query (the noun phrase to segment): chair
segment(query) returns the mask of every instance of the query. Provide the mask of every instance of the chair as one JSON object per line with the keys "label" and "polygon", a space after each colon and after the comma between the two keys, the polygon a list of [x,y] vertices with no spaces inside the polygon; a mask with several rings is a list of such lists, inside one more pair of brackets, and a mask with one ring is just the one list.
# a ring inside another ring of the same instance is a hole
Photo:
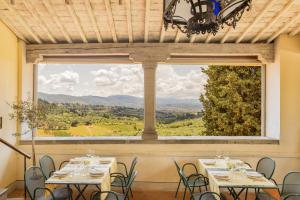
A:
{"label": "chair", "polygon": [[129,199],[129,192],[131,191],[131,187],[136,177],[137,173],[136,171],[134,172],[133,172],[129,179],[128,184],[127,184],[125,193],[119,193],[111,191],[104,191],[98,192],[100,191],[94,192],[91,195],[91,200],[99,200],[101,194],[107,194],[106,200],[124,200]]}
{"label": "chair", "polygon": [[[185,163],[181,169],[176,161],[174,160],[175,165],[180,179],[178,184],[175,196],[176,198],[178,193],[182,180],[183,182],[182,176],[184,176],[187,181],[187,184],[189,188],[192,188],[193,193],[194,191],[195,187],[199,188],[199,189],[201,193],[201,187],[205,187],[205,188],[207,192],[207,187],[209,183],[209,182],[208,178],[198,172],[197,167],[192,163]],[[183,174],[179,174],[181,170],[183,173],[187,166],[190,166],[195,169],[195,173],[193,173],[187,177],[186,178]],[[186,192],[187,188],[187,187],[184,183],[185,187],[183,199],[185,199]]]}
{"label": "chair", "polygon": [[[56,171],[56,169],[54,161],[50,156],[46,155],[44,155],[44,156],[40,158],[39,162],[41,170],[46,180],[50,178],[52,174]],[[56,188],[57,193],[58,192],[62,191],[63,193],[67,188],[67,190],[71,190],[70,186],[68,185],[65,187],[61,186]],[[59,170],[63,165],[65,163],[69,161],[63,161],[60,165]]]}
{"label": "chair", "polygon": [[264,157],[259,160],[257,164],[256,171],[260,173],[266,177],[266,178],[270,180],[270,178],[271,180],[275,170],[276,164],[274,160],[268,157]]}
{"label": "chair", "polygon": [[[274,173],[276,166],[276,164],[274,160],[268,157],[262,157],[258,162],[256,167],[256,171],[260,173],[266,178],[273,181],[276,185],[277,184],[275,180],[272,177]],[[246,189],[246,192],[245,199],[247,199],[248,193],[248,189]],[[259,189],[255,189],[255,193],[259,192]],[[247,163],[245,164],[249,165],[251,168],[251,165]]]}
{"label": "chair", "polygon": [[[52,174],[53,173],[57,170],[56,169],[54,161],[50,156],[46,155],[43,155],[45,156],[41,157],[39,161],[40,167],[42,171],[42,172],[46,179],[50,178]],[[59,170],[63,165],[65,163],[69,161],[63,161],[60,165]]]}
{"label": "chair", "polygon": [[[281,199],[284,200],[300,200],[300,172],[289,172],[285,177],[283,181],[282,189],[280,193]],[[256,199],[261,200],[267,200],[274,199],[268,194],[263,192],[259,192],[256,196]]]}
{"label": "chair", "polygon": [[28,169],[27,169],[24,176],[26,190],[28,193],[31,200],[65,200],[70,199],[72,195],[72,191],[70,189],[66,188],[64,190],[60,190],[54,189],[53,191],[48,188],[45,187],[45,178],[40,168],[38,167],[32,167]]}
{"label": "chair", "polygon": [[[222,194],[220,195],[214,192],[206,192],[208,191],[201,193],[203,192],[195,193],[194,191],[190,186],[188,182],[188,180],[184,174],[181,168],[179,171],[179,174],[183,183],[190,193],[190,200],[226,200],[225,196]],[[184,198],[185,200],[185,197]]]}
{"label": "chair", "polygon": [[[125,189],[126,187],[129,183],[130,178],[133,176],[136,164],[137,164],[137,157],[133,157],[135,158],[132,161],[131,166],[129,171],[128,172],[127,167],[125,163],[120,162],[116,163],[122,166],[123,166],[125,173],[111,173],[111,177],[113,180],[111,184],[111,186],[115,187],[119,187],[122,188],[122,192],[125,193]],[[133,194],[131,188],[129,188],[132,198],[133,196]]]}

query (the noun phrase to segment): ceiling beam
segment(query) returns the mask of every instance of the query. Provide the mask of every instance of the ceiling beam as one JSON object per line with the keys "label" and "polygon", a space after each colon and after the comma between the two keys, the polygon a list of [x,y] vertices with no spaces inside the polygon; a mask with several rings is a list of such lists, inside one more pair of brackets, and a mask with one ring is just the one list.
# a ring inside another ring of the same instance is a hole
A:
{"label": "ceiling beam", "polygon": [[112,11],[110,0],[104,0],[107,14],[108,15],[109,25],[112,35],[112,38],[115,43],[119,42],[118,41],[115,27]]}
{"label": "ceiling beam", "polygon": [[166,32],[165,27],[163,22],[160,35],[160,39],[159,42],[162,43],[164,42],[165,34]]}
{"label": "ceiling beam", "polygon": [[40,44],[42,43],[41,39],[36,35],[30,27],[25,21],[14,8],[4,0],[1,0],[1,2],[5,5],[3,6],[7,7],[10,12],[13,13],[13,14],[17,19],[20,23],[35,41]]}
{"label": "ceiling beam", "polygon": [[225,43],[229,36],[231,32],[232,28],[233,29],[230,25],[230,28],[229,26],[225,34],[221,40],[220,42],[221,44]]}
{"label": "ceiling beam", "polygon": [[44,5],[50,14],[53,18],[55,22],[64,36],[65,40],[69,43],[72,43],[72,39],[71,38],[66,31],[64,27],[61,23],[56,14],[52,6],[49,1],[50,0],[42,0],[43,5]]}
{"label": "ceiling beam", "polygon": [[267,2],[265,7],[261,10],[252,23],[251,22],[243,32],[241,36],[240,35],[236,41],[234,42],[239,43],[240,43],[248,33],[262,18],[265,14],[271,7],[272,6],[273,6],[276,1],[277,3],[277,0],[271,0],[271,2]]}
{"label": "ceiling beam", "polygon": [[73,3],[68,3],[70,4],[66,4],[66,6],[70,15],[71,15],[72,21],[74,22],[77,29],[79,33],[81,38],[84,43],[88,43],[88,41],[86,37],[83,29],[79,20],[78,16],[76,14],[75,10],[73,6]]}
{"label": "ceiling beam", "polygon": [[128,37],[129,43],[132,43],[133,41],[133,36],[132,21],[131,5],[131,0],[125,0],[126,12],[127,21]]}
{"label": "ceiling beam", "polygon": [[144,38],[144,42],[147,43],[149,38],[149,26],[150,14],[150,10],[151,0],[146,0],[145,15],[145,29]]}
{"label": "ceiling beam", "polygon": [[95,33],[97,38],[97,41],[100,43],[102,43],[102,39],[99,28],[96,21],[95,16],[93,12],[93,11],[90,0],[84,0],[85,6],[86,8],[91,22]]}
{"label": "ceiling beam", "polygon": [[259,40],[262,35],[267,31],[270,30],[271,27],[280,19],[281,19],[282,15],[286,14],[286,13],[291,6],[292,6],[295,1],[296,0],[291,0],[279,11],[281,12],[275,13],[274,18],[272,18],[270,22],[265,26],[264,27],[251,41],[251,43],[254,43]]}
{"label": "ceiling beam", "polygon": [[190,42],[189,40],[190,43],[194,43],[196,38],[196,34],[193,34],[190,38]]}
{"label": "ceiling beam", "polygon": [[205,43],[210,43],[211,39],[213,38],[213,34],[209,33],[211,34],[208,34],[207,39],[206,37]]}
{"label": "ceiling beam", "polygon": [[297,27],[292,31],[288,34],[291,36],[294,36],[298,34],[299,32],[300,34],[300,22]]}
{"label": "ceiling beam", "polygon": [[283,27],[279,28],[279,30],[272,35],[268,40],[267,43],[268,43],[272,42],[275,38],[285,31],[292,25],[297,22],[298,19],[299,21],[300,17],[300,11],[296,16],[292,17]]}
{"label": "ceiling beam", "polygon": [[7,17],[4,13],[3,15],[0,11],[0,21],[4,23],[13,33],[15,33],[18,38],[22,40],[26,43],[30,43],[28,41],[22,33],[18,31],[15,27],[11,25],[12,23],[8,16]]}
{"label": "ceiling beam", "polygon": [[39,12],[34,8],[30,2],[31,1],[26,0],[22,0],[23,3],[28,11],[39,24],[39,25],[47,35],[51,42],[53,43],[57,43],[56,39],[54,37],[50,32],[47,27],[47,26],[43,25],[46,24],[43,20],[43,17],[39,15]]}

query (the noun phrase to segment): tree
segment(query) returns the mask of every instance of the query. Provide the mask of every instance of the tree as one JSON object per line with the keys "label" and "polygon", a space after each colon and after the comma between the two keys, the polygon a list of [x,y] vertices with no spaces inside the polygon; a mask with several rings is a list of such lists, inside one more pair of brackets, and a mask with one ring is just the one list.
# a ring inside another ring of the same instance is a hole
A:
{"label": "tree", "polygon": [[37,104],[29,97],[25,100],[17,100],[12,103],[13,104],[8,104],[12,110],[12,111],[13,112],[9,113],[10,119],[15,119],[20,123],[24,123],[27,125],[31,132],[32,156],[33,166],[36,166],[36,162],[35,143],[35,135],[36,129],[40,127],[44,127],[48,110],[49,109],[46,104],[40,103],[42,104]]}
{"label": "tree", "polygon": [[208,77],[207,83],[205,86],[205,93],[200,96],[200,100],[203,104],[203,118],[205,129],[206,127],[205,134],[212,136],[251,136],[260,135],[261,131],[261,67],[229,66],[210,66],[207,68],[202,70]]}

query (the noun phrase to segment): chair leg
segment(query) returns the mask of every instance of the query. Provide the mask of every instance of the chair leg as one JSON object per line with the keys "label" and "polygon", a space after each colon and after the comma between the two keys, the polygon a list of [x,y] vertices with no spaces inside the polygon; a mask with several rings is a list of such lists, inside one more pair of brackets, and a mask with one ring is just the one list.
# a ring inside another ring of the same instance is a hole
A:
{"label": "chair leg", "polygon": [[133,197],[133,193],[131,188],[129,188],[132,199]]}
{"label": "chair leg", "polygon": [[175,199],[177,197],[180,186],[181,182],[181,178],[178,184],[177,189],[175,195]]}
{"label": "chair leg", "polygon": [[184,193],[183,200],[185,200],[186,193],[187,187],[185,187]]}
{"label": "chair leg", "polygon": [[247,200],[248,191],[248,187],[246,190],[245,199],[246,200]]}

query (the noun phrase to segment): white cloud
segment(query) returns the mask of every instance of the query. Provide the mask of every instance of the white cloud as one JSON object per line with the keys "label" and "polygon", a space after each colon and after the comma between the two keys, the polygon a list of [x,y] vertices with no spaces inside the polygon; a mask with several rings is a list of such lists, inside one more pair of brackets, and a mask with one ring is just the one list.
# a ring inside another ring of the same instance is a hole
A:
{"label": "white cloud", "polygon": [[127,95],[138,96],[143,97],[143,68],[139,65],[114,65],[110,67],[103,69],[103,68],[96,71],[91,71],[91,73],[94,77],[95,90],[93,92],[94,95],[104,96],[119,95]]}
{"label": "white cloud", "polygon": [[184,66],[161,65],[157,69],[157,96],[163,98],[170,97],[184,99],[199,99],[200,94],[204,92],[204,87],[203,87],[207,80],[207,76],[200,71],[198,67],[197,68],[188,70],[186,73],[180,74],[176,72],[175,68],[186,67]]}
{"label": "white cloud", "polygon": [[56,89],[60,89],[63,91],[74,91],[74,87],[79,84],[79,74],[76,72],[67,70],[61,73],[55,74],[51,74],[48,79],[44,76],[43,75],[39,75],[39,80],[38,78],[39,84],[40,86],[49,87],[56,90]]}

